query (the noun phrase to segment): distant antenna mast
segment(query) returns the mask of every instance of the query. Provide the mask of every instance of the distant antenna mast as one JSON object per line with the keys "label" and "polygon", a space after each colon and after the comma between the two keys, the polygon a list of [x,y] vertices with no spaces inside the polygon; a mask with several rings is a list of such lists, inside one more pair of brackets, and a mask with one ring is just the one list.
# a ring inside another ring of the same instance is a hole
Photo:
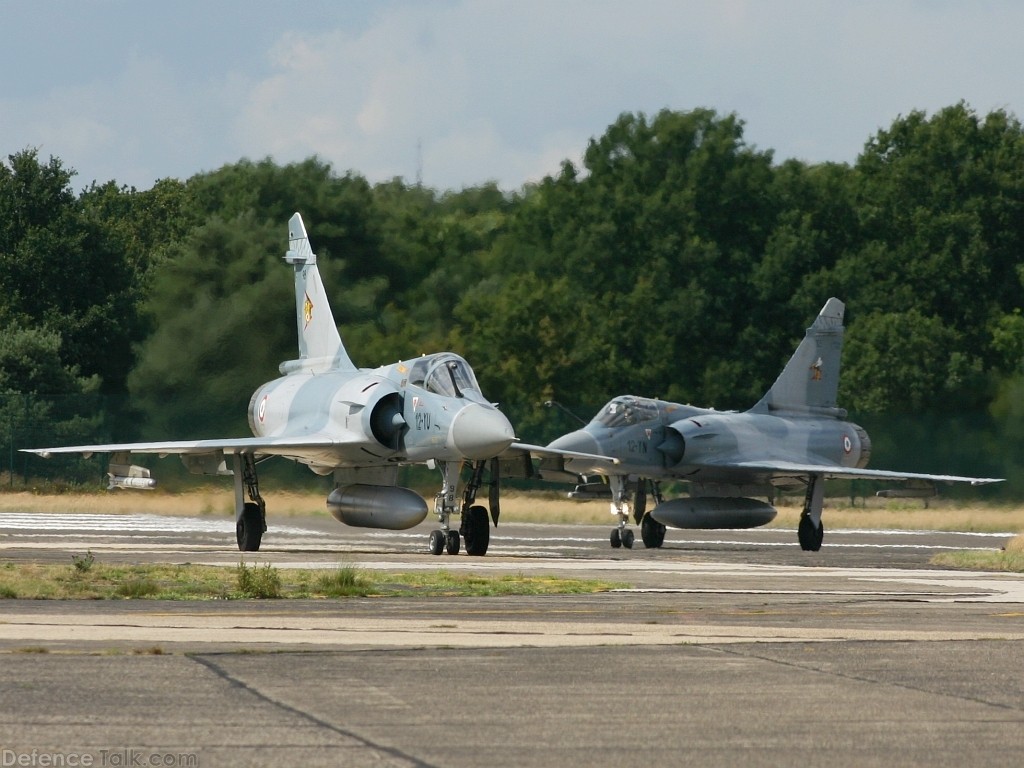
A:
{"label": "distant antenna mast", "polygon": [[417,141],[416,172],[416,186],[421,189],[422,185],[422,140],[420,137]]}

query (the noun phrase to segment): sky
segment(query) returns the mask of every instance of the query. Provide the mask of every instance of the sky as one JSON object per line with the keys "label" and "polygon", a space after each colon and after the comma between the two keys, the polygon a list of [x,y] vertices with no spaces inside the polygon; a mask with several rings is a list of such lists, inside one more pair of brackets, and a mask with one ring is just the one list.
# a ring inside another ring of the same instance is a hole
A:
{"label": "sky", "polygon": [[244,159],[291,163],[316,155],[342,174],[350,170],[376,182],[398,177],[444,191],[493,182],[509,192],[556,172],[565,159],[578,164],[589,140],[600,136],[621,113],[708,108],[742,119],[746,144],[773,152],[775,160],[854,162],[871,136],[913,110],[934,111],[963,101],[981,115],[999,108],[1024,117],[1024,3],[1007,0],[461,0],[0,0],[0,159],[30,147],[76,171],[75,188],[108,181],[148,190],[158,178],[186,178]]}

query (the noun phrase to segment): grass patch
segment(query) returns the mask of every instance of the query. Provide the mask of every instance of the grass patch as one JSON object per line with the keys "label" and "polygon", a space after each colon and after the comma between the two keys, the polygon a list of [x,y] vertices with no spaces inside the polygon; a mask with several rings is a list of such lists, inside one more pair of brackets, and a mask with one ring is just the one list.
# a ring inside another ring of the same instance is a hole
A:
{"label": "grass patch", "polygon": [[282,583],[280,573],[268,563],[261,567],[254,566],[248,566],[243,562],[239,562],[236,570],[238,591],[243,596],[249,598],[267,599],[280,598],[282,594]]}
{"label": "grass patch", "polygon": [[337,597],[366,596],[373,593],[374,583],[355,567],[350,565],[342,565],[336,570],[324,573],[317,577],[314,583],[316,591],[327,597]]}
{"label": "grass patch", "polygon": [[987,552],[957,552],[941,553],[933,557],[930,562],[935,565],[951,568],[971,570],[998,571],[1020,573],[1024,573],[1024,553],[1003,551]]}
{"label": "grass patch", "polygon": [[124,565],[95,562],[87,572],[80,572],[73,566],[51,564],[7,562],[0,567],[0,599],[104,599],[194,600],[233,599],[384,597],[416,595],[441,597],[596,593],[626,586],[622,583],[517,575],[490,577],[444,571],[397,573],[366,571],[345,563],[335,569],[278,569],[268,564],[260,566],[241,563],[235,567],[153,564]]}
{"label": "grass patch", "polygon": [[495,577],[487,577],[461,572],[441,571],[394,574],[387,577],[395,588],[407,593],[448,597],[469,595],[480,596],[570,594],[585,594],[623,587],[627,585],[605,583],[589,580],[581,580],[518,574]]}
{"label": "grass patch", "polygon": [[1024,535],[1019,535],[1009,541],[1003,551],[968,551],[941,553],[931,558],[930,562],[935,565],[952,568],[974,570],[998,571],[1020,573],[1024,573]]}
{"label": "grass patch", "polygon": [[164,655],[164,650],[158,646],[152,646],[150,647],[132,649],[132,655]]}
{"label": "grass patch", "polygon": [[116,588],[116,594],[121,597],[128,598],[142,598],[154,596],[159,593],[160,587],[156,582],[148,578],[130,578]]}
{"label": "grass patch", "polygon": [[72,562],[76,571],[80,573],[87,573],[91,568],[96,559],[90,549],[84,556],[78,555],[72,555]]}

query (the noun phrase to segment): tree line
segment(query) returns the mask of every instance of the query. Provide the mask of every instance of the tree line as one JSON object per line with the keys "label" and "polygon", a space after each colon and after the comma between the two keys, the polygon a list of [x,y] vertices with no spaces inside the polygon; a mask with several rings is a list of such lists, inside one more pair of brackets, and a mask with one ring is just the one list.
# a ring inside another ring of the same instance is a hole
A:
{"label": "tree line", "polygon": [[876,442],[876,466],[1007,476],[1006,495],[1024,495],[1021,450],[1024,445],[1024,133],[1017,118],[1000,109],[981,116],[962,102],[929,115],[913,111],[869,137],[854,164],[781,161],[744,140],[742,119],[706,109],[623,114],[587,146],[580,164],[564,161],[556,173],[511,193],[492,184],[441,192],[396,179],[377,185],[315,157],[291,165],[245,160],[183,180],[164,178],[145,191],[108,182],[73,192],[74,170],[29,148],[11,155],[0,167],[0,417],[14,447],[55,442],[244,435],[250,393],[296,353],[292,283],[283,261],[288,216],[303,214],[345,342],[355,363],[368,367],[450,347],[470,360],[488,397],[502,404],[523,438],[542,443],[575,426],[565,411],[542,405],[553,400],[586,419],[614,394],[631,393],[729,409],[746,409],[768,388],[826,298],[837,295],[848,307],[840,403],[868,428]]}

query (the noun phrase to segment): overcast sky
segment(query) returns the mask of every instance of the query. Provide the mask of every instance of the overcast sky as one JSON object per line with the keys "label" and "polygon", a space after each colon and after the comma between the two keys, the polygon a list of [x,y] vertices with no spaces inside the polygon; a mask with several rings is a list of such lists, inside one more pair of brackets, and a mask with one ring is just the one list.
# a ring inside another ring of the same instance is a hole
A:
{"label": "overcast sky", "polygon": [[317,154],[341,173],[350,169],[378,182],[398,175],[442,190],[494,181],[510,191],[557,170],[562,159],[578,161],[589,139],[601,135],[620,113],[708,107],[743,119],[747,143],[775,152],[775,159],[853,162],[870,136],[910,110],[933,111],[963,100],[981,114],[1000,108],[1024,116],[1024,4],[1015,0],[706,0],[380,0],[300,0],[0,0],[0,158],[30,146],[76,170],[76,188],[112,179],[144,190],[163,177],[185,178],[245,158],[292,162]]}

